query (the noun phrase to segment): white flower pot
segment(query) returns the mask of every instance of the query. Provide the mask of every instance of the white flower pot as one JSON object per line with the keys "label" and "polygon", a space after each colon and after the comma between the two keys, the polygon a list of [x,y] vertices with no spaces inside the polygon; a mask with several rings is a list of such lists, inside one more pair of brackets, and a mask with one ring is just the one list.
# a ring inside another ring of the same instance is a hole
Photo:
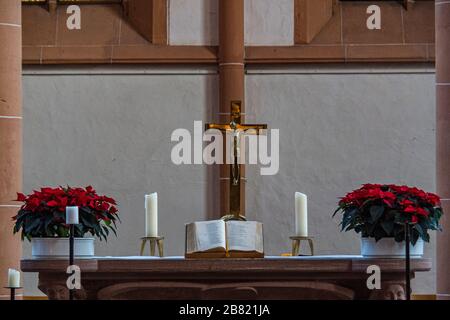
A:
{"label": "white flower pot", "polygon": [[[32,246],[32,256],[35,258],[64,258],[68,257],[69,253],[69,238],[58,238],[32,238],[31,242]],[[94,238],[74,238],[74,257],[90,257],[94,256]]]}
{"label": "white flower pot", "polygon": [[[361,237],[361,255],[365,257],[392,258],[405,257],[405,242],[397,242],[392,238],[386,238],[380,239],[377,243],[374,238],[373,238]],[[424,248],[424,243],[422,239],[419,239],[414,246],[410,243],[410,256],[415,258],[419,258],[423,256]]]}

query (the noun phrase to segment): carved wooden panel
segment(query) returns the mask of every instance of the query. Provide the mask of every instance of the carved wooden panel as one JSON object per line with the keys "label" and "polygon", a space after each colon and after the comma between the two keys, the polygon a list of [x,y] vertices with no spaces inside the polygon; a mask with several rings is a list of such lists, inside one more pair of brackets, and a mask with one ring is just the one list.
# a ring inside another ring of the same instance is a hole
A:
{"label": "carved wooden panel", "polygon": [[302,300],[317,299],[319,296],[321,300],[350,300],[354,298],[354,292],[350,289],[332,283],[315,281],[267,281],[265,282],[246,282],[226,284],[211,285],[203,289],[202,296],[203,299],[219,300],[223,299],[232,300],[298,300]]}
{"label": "carved wooden panel", "polygon": [[100,300],[140,300],[144,299],[153,300],[161,300],[168,299],[166,300],[189,299],[200,299],[204,285],[196,283],[182,282],[183,281],[177,282],[157,282],[159,281],[152,282],[145,281],[141,282],[127,282],[108,286],[98,291],[97,298]]}
{"label": "carved wooden panel", "polygon": [[[271,300],[275,299],[290,300],[315,299],[318,297],[323,300],[349,300],[353,299],[355,295],[352,290],[332,283],[313,281],[293,281],[291,282],[283,281],[243,282],[220,283],[206,283],[174,281],[143,281],[141,282],[127,282],[110,285],[99,290],[96,298],[102,300],[141,300],[145,299],[152,300],[157,300],[166,299],[173,300],[182,299],[211,300],[259,300],[264,299]],[[62,286],[54,285],[44,289],[46,292],[59,299],[64,298],[67,292]]]}

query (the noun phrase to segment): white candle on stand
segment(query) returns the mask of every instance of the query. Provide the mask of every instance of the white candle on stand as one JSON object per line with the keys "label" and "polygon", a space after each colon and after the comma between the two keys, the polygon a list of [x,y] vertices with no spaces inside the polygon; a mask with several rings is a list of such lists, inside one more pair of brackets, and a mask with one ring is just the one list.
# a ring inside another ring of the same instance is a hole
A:
{"label": "white candle on stand", "polygon": [[66,207],[66,224],[79,224],[79,208],[76,206],[70,206]]}
{"label": "white candle on stand", "polygon": [[146,226],[145,235],[147,237],[157,237],[158,235],[158,198],[157,193],[153,193],[149,195],[145,196],[146,222]]}
{"label": "white candle on stand", "polygon": [[11,288],[20,288],[20,272],[14,269],[8,269],[8,287]]}
{"label": "white candle on stand", "polygon": [[307,207],[307,197],[306,195],[296,191],[295,196],[295,232],[297,236],[307,237],[308,235],[308,230]]}

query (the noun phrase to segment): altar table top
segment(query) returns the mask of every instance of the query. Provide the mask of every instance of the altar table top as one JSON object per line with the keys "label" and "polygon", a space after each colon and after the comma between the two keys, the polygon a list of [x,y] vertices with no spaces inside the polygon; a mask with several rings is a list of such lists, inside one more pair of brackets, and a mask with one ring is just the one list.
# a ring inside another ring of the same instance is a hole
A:
{"label": "altar table top", "polygon": [[[254,272],[263,271],[270,277],[270,271],[283,272],[306,272],[310,271],[319,272],[346,272],[365,271],[369,265],[378,265],[383,271],[394,272],[404,272],[405,262],[404,258],[368,258],[356,255],[324,255],[320,256],[296,256],[292,257],[276,256],[267,256],[261,259],[186,259],[181,256],[172,256],[163,258],[144,256],[102,256],[87,258],[75,259],[75,263],[85,272],[147,272],[181,273],[185,272],[220,273],[225,274],[238,271],[250,271]],[[64,259],[47,259],[36,258],[22,260],[21,269],[25,272],[59,272],[67,267],[68,262]],[[411,271],[416,272],[431,270],[431,259],[413,258],[411,262]]]}

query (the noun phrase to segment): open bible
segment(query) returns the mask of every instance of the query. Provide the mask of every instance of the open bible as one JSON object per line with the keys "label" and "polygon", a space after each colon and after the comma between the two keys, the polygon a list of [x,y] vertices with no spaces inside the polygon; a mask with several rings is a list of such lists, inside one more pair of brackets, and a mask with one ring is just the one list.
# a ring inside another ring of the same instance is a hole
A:
{"label": "open bible", "polygon": [[251,221],[231,221],[216,220],[212,221],[198,222],[191,223],[186,225],[186,245],[185,258],[224,258],[228,257],[241,258],[260,258],[264,257],[263,239],[263,227],[262,223]]}

